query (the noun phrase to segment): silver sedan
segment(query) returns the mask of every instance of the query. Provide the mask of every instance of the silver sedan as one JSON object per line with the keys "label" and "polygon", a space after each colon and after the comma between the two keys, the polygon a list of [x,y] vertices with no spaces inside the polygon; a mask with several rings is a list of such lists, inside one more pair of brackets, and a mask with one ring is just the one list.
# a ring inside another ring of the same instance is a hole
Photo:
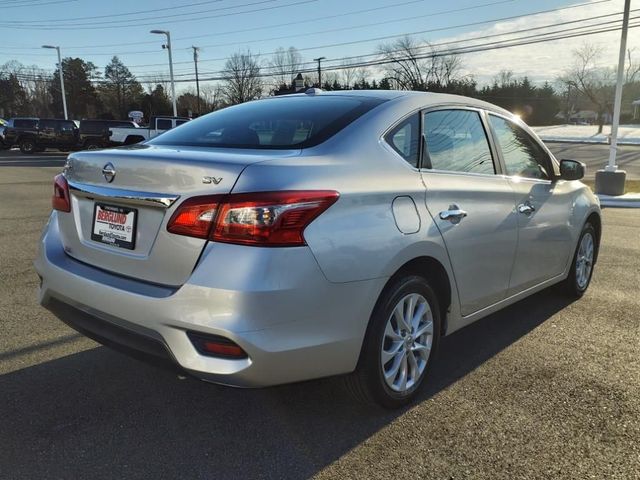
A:
{"label": "silver sedan", "polygon": [[223,109],[186,124],[143,144],[109,150],[73,153],[54,182],[53,211],[41,239],[36,268],[41,278],[40,303],[74,328],[106,345],[171,364],[201,379],[227,385],[259,387],[341,374],[359,398],[393,408],[408,403],[425,383],[441,337],[555,283],[577,298],[589,287],[601,235],[601,217],[598,200],[581,181],[585,166],[569,159],[559,162],[520,119],[493,105],[463,97],[430,93],[386,91],[328,92],[313,89],[304,94],[270,98]]}

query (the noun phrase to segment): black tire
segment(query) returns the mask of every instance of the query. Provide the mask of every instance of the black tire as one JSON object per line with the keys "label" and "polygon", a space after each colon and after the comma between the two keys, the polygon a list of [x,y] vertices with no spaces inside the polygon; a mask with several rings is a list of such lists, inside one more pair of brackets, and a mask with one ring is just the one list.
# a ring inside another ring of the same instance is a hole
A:
{"label": "black tire", "polygon": [[[583,296],[589,286],[592,276],[598,252],[598,239],[594,228],[591,223],[587,222],[584,226],[577,243],[572,262],[570,271],[568,276],[561,285],[565,293],[571,298],[579,298]],[[580,248],[584,238],[586,235],[590,235],[593,242],[593,257],[590,266],[590,270],[586,282],[581,285],[578,279],[578,271],[577,267]]]}
{"label": "black tire", "polygon": [[[411,402],[416,396],[425,382],[437,351],[440,337],[441,318],[438,299],[433,289],[423,277],[412,275],[406,275],[392,280],[384,289],[375,307],[371,317],[356,370],[351,374],[345,376],[345,383],[347,388],[358,401],[368,404],[377,404],[386,408],[399,408]],[[427,302],[431,311],[433,322],[433,331],[431,341],[431,349],[422,374],[412,387],[401,393],[392,390],[384,378],[381,353],[383,347],[385,328],[397,304],[408,295],[414,293],[421,295]]]}
{"label": "black tire", "polygon": [[36,147],[35,143],[32,139],[26,138],[28,139],[24,139],[20,140],[19,146],[21,153],[26,154],[31,154],[36,152]]}
{"label": "black tire", "polygon": [[84,149],[89,150],[95,150],[103,148],[98,142],[94,141],[87,141],[84,146]]}

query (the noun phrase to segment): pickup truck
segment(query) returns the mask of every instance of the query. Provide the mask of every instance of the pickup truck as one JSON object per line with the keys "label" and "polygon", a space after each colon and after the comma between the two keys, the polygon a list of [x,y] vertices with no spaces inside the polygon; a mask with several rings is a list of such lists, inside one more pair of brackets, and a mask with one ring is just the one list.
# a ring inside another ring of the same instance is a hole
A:
{"label": "pickup truck", "polygon": [[138,143],[155,137],[164,132],[189,121],[191,119],[184,117],[152,117],[148,127],[144,128],[142,127],[135,128],[127,127],[123,128],[117,127],[110,128],[110,143],[115,146],[120,145],[129,145]]}
{"label": "pickup truck", "polygon": [[4,144],[10,147],[14,145],[19,145],[21,153],[28,154],[43,151],[47,148],[56,148],[62,151],[67,151],[75,149],[78,143],[78,127],[76,122],[70,120],[56,119],[17,118],[10,121],[10,126],[4,128]]}

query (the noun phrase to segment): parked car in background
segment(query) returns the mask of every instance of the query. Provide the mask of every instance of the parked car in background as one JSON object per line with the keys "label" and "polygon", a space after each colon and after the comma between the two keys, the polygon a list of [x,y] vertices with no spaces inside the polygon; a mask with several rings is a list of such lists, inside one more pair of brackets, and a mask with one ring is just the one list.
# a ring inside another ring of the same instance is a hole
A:
{"label": "parked car in background", "polygon": [[139,127],[135,122],[127,120],[111,120],[88,119],[80,121],[79,134],[79,139],[78,148],[91,150],[95,149],[108,147],[113,145],[110,139],[111,134],[110,131],[111,128],[125,129],[138,129]]}
{"label": "parked car in background", "polygon": [[10,148],[10,145],[8,145],[5,139],[5,133],[7,126],[8,128],[8,123],[5,119],[0,119],[0,149],[6,149]]}
{"label": "parked car in background", "polygon": [[556,283],[574,299],[584,294],[592,277],[601,235],[601,214],[597,198],[581,181],[585,165],[568,159],[560,162],[519,118],[494,105],[470,98],[434,93],[377,91],[324,92],[313,89],[307,94],[274,97],[226,108],[200,118],[138,146],[70,154],[64,172],[54,179],[53,210],[42,237],[35,265],[40,278],[39,302],[78,331],[107,345],[161,359],[198,378],[227,385],[258,387],[342,374],[353,393],[368,402],[396,408],[412,400],[425,383],[441,337]]}
{"label": "parked car in background", "polygon": [[11,126],[6,129],[5,134],[5,142],[11,146],[18,145],[22,153],[27,154],[43,151],[47,148],[54,148],[64,151],[74,150],[78,144],[79,130],[77,125],[73,120],[55,119],[16,118],[11,120]]}
{"label": "parked car in background", "polygon": [[110,128],[111,133],[110,138],[111,145],[129,145],[139,143],[143,141],[151,139],[163,133],[187,122],[191,120],[187,117],[179,117],[160,116],[156,117],[151,117],[148,127],[141,127],[133,131],[129,128],[122,128],[120,127]]}

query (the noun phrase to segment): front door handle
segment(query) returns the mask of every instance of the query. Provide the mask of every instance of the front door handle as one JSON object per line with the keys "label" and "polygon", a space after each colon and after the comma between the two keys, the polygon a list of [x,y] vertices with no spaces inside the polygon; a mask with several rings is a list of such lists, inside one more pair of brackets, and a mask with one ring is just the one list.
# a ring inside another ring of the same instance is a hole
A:
{"label": "front door handle", "polygon": [[448,210],[440,212],[439,215],[440,219],[444,220],[449,221],[453,224],[458,224],[463,218],[467,216],[467,212],[460,209],[456,204],[450,205]]}
{"label": "front door handle", "polygon": [[526,215],[530,215],[535,211],[535,207],[529,202],[528,201],[526,202],[518,205],[517,210],[518,208],[518,212]]}

